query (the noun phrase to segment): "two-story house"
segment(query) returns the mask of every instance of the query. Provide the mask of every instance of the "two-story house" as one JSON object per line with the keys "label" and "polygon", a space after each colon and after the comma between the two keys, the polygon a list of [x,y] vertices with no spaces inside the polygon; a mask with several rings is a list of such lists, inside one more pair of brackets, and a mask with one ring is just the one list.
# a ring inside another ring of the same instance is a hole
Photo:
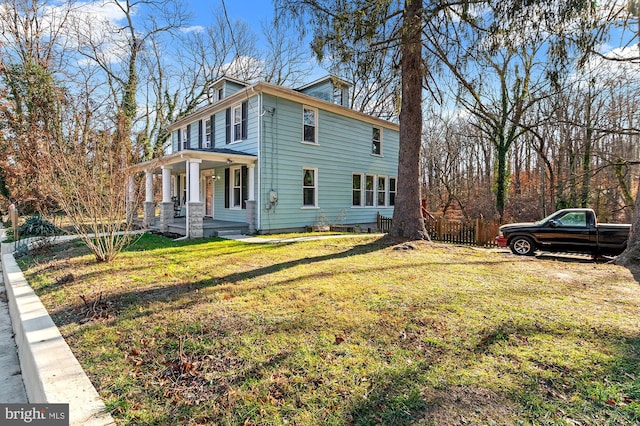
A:
{"label": "two-story house", "polygon": [[[295,90],[262,82],[251,84],[225,77],[213,85],[210,103],[171,125],[171,144],[160,158],[137,165],[135,170],[146,172],[146,199],[144,209],[144,222],[148,227],[158,223],[161,231],[171,230],[192,237],[208,236],[207,223],[231,222],[251,233],[269,233],[301,229],[320,223],[351,225],[375,223],[378,212],[389,217],[393,213],[397,183],[399,132],[398,125],[351,109],[348,104],[350,86],[343,81],[332,77],[327,77]],[[153,195],[154,175],[161,175],[162,193],[158,219]]]}

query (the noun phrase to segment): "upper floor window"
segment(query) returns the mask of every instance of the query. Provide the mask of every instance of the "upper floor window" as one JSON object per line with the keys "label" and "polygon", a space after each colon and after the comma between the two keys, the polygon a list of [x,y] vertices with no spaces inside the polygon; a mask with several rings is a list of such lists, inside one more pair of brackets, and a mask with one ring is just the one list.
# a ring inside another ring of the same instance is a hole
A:
{"label": "upper floor window", "polygon": [[335,87],[333,89],[333,103],[340,105],[344,105],[343,95],[343,91],[341,88]]}
{"label": "upper floor window", "polygon": [[224,90],[223,88],[219,88],[218,90],[217,88],[217,99],[218,101],[223,99],[224,97]]}
{"label": "upper floor window", "polygon": [[205,134],[204,147],[207,148],[211,148],[212,144],[212,121],[212,119],[205,120]]}
{"label": "upper floor window", "polygon": [[189,146],[189,140],[188,127],[185,127],[180,130],[181,134],[182,148],[183,150],[188,148]]}
{"label": "upper floor window", "polygon": [[237,106],[233,107],[232,111],[233,123],[233,142],[237,141],[242,140],[242,109],[241,104]]}
{"label": "upper floor window", "polygon": [[382,155],[382,148],[381,129],[376,127],[374,127],[372,131],[372,154],[375,155]]}
{"label": "upper floor window", "polygon": [[303,169],[303,180],[302,184],[303,194],[303,207],[317,207],[317,169]]}
{"label": "upper floor window", "polygon": [[236,142],[247,139],[248,131],[248,122],[247,101],[226,110],[226,142],[227,144]]}
{"label": "upper floor window", "polygon": [[317,144],[317,123],[318,119],[317,114],[317,109],[312,108],[304,106],[303,109],[303,142]]}

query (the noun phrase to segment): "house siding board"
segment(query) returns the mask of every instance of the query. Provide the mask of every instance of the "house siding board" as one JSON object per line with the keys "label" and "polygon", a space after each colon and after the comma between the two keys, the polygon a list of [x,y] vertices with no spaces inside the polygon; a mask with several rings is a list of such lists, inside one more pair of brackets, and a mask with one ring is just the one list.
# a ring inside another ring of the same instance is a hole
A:
{"label": "house siding board", "polygon": [[[383,176],[397,176],[397,160],[398,138],[397,132],[383,129],[383,150],[385,157],[371,156],[371,145],[372,125],[322,110],[318,110],[318,145],[302,144],[302,104],[264,95],[264,107],[277,109],[273,120],[265,114],[263,132],[261,186],[260,191],[265,202],[260,206],[262,222],[258,228],[264,230],[294,228],[316,224],[323,215],[329,223],[365,224],[375,222],[377,213],[392,215],[393,207],[352,207],[352,197],[351,182],[353,173],[371,174]],[[302,209],[302,168],[314,168],[318,170],[318,209]],[[278,191],[278,202],[274,209],[265,209],[270,189]]]}
{"label": "house siding board", "polygon": [[[230,143],[225,146],[226,148],[252,155],[257,155],[259,145],[258,141],[259,135],[259,125],[260,115],[258,111],[259,107],[259,96],[253,96],[247,100],[247,138],[244,140]],[[216,126],[220,132],[215,137],[220,136],[224,141],[226,132],[226,122],[225,111],[222,111],[219,119],[216,119]]]}
{"label": "house siding board", "polygon": [[334,87],[330,80],[328,80],[303,90],[301,92],[318,98],[329,102],[333,102],[333,91]]}
{"label": "house siding board", "polygon": [[225,97],[228,97],[240,91],[241,90],[245,89],[245,86],[230,81],[226,81],[224,89],[225,93]]}

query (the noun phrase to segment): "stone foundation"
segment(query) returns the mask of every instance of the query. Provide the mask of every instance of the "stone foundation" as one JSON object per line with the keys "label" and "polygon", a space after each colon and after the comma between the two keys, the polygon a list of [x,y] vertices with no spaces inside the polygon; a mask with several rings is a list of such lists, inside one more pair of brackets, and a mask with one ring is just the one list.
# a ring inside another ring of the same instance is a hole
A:
{"label": "stone foundation", "polygon": [[188,202],[188,220],[187,225],[189,229],[187,231],[187,235],[191,238],[200,238],[204,237],[203,222],[205,210],[205,204],[201,202]]}
{"label": "stone foundation", "polygon": [[255,224],[256,220],[256,201],[246,201],[246,220],[248,224],[248,233],[252,235],[256,233],[256,228]]}
{"label": "stone foundation", "polygon": [[160,202],[160,232],[167,232],[169,224],[173,223],[174,219],[174,204],[171,202]]}
{"label": "stone foundation", "polygon": [[153,202],[145,202],[144,205],[144,210],[143,223],[144,227],[148,229],[149,228],[155,224],[155,203]]}

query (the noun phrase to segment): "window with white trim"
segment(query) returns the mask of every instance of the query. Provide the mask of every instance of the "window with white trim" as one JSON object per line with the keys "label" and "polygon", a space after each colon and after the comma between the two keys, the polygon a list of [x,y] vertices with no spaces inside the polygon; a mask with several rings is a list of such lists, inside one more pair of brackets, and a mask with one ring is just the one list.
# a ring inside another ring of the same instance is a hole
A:
{"label": "window with white trim", "polygon": [[352,206],[358,207],[362,206],[362,197],[363,193],[362,188],[363,178],[362,174],[353,174],[352,181]]}
{"label": "window with white trim", "polygon": [[393,177],[389,177],[389,205],[391,206],[395,206],[395,201],[397,190],[397,178]]}
{"label": "window with white trim", "polygon": [[374,206],[375,184],[374,185],[375,179],[375,175],[366,175],[365,180],[365,206]]}
{"label": "window with white trim", "polygon": [[237,105],[232,108],[232,118],[233,140],[234,142],[239,141],[243,139],[242,130],[242,105]]}
{"label": "window with white trim", "polygon": [[372,133],[372,154],[381,156],[382,154],[382,132],[380,128],[374,127],[373,126]]}
{"label": "window with white trim", "polygon": [[380,207],[386,206],[386,190],[387,192],[386,183],[386,177],[382,176],[378,176],[377,185],[377,205]]}
{"label": "window with white trim", "polygon": [[188,148],[189,146],[189,137],[187,127],[183,127],[180,131],[181,131],[181,135],[182,149],[184,150]]}
{"label": "window with white trim", "polygon": [[313,144],[317,144],[317,128],[318,116],[317,109],[304,106],[303,109],[303,142]]}
{"label": "window with white trim", "polygon": [[317,207],[317,169],[305,168],[303,171],[302,187],[303,195],[303,207]]}
{"label": "window with white trim", "polygon": [[212,126],[211,119],[207,119],[206,121],[205,119],[205,137],[204,146],[205,148],[209,148],[213,145],[211,143],[212,137],[211,139],[212,133]]}
{"label": "window with white trim", "polygon": [[236,209],[240,209],[242,206],[242,172],[241,167],[232,167],[231,170],[232,179],[231,186],[231,208]]}

